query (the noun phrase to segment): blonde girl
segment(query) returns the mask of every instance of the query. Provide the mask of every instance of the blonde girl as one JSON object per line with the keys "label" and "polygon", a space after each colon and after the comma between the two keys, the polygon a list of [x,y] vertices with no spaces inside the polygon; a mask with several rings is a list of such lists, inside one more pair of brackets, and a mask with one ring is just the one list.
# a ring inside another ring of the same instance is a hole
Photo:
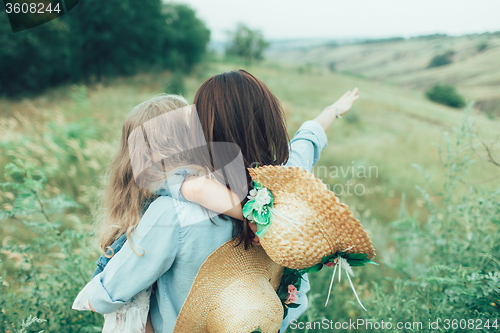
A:
{"label": "blonde girl", "polygon": [[[209,176],[207,170],[198,165],[200,151],[196,152],[190,151],[189,147],[195,133],[192,127],[198,125],[190,123],[193,111],[183,97],[175,95],[161,95],[140,104],[131,111],[124,122],[120,148],[110,165],[109,180],[104,192],[98,226],[98,242],[101,249],[106,254],[100,258],[94,276],[99,274],[112,256],[119,251],[127,240],[131,248],[138,256],[142,256],[131,241],[131,236],[150,203],[160,195],[172,195],[169,186],[173,188],[177,185],[182,184],[176,197],[181,200],[197,203],[219,214],[223,213],[231,217],[242,220],[240,200],[236,195],[218,182],[209,178],[196,176]],[[105,320],[103,332],[154,332],[148,317],[151,289],[151,286],[133,297],[116,310],[104,315]],[[86,286],[74,302],[73,309],[82,310],[92,310],[89,300],[88,289]],[[140,140],[144,130],[146,134],[147,143]],[[220,199],[215,201],[206,199],[214,196]],[[230,194],[232,201],[224,199]],[[188,181],[182,182],[189,174]]]}

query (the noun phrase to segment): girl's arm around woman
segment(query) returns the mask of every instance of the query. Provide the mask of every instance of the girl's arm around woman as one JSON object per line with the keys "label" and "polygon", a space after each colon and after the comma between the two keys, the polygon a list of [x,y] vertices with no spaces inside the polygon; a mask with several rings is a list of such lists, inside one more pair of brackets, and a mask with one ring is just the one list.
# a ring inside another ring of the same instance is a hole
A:
{"label": "girl's arm around woman", "polygon": [[109,313],[114,311],[137,294],[151,286],[154,282],[170,268],[177,255],[179,240],[179,226],[173,199],[166,196],[161,196],[150,205],[136,229],[132,234],[132,245],[128,240],[121,249],[109,262],[103,272],[95,276],[86,287],[91,307],[98,313]]}

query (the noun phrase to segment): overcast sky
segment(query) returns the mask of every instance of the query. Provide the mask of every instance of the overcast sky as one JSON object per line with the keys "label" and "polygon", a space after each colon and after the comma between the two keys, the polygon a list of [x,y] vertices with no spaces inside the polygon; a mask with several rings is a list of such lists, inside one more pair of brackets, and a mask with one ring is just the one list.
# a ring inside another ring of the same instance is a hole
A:
{"label": "overcast sky", "polygon": [[176,0],[188,4],[196,10],[197,14],[207,25],[212,32],[212,40],[222,41],[226,39],[225,31],[234,28],[237,22],[242,22],[253,28],[262,30],[266,39],[331,38],[413,36],[424,34],[445,33],[451,35],[500,30],[500,0],[330,0]]}

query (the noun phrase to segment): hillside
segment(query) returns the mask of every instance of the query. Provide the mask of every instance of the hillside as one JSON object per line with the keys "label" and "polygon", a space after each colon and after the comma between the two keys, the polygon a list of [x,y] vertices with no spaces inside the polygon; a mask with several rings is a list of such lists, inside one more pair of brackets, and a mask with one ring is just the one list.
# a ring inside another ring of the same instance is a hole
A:
{"label": "hillside", "polygon": [[[287,62],[317,65],[334,71],[353,75],[422,91],[437,82],[455,85],[458,89],[469,101],[475,100],[483,111],[500,118],[500,34],[469,35],[458,37],[441,36],[412,38],[398,41],[363,43],[340,45],[333,44],[309,48],[305,47],[284,50],[274,50],[268,54],[272,58]],[[453,51],[452,64],[431,68],[427,68],[432,58],[449,51]]]}
{"label": "hillside", "polygon": [[[245,68],[265,82],[284,105],[291,137],[303,121],[314,118],[324,107],[332,103],[346,91],[358,86],[360,90],[360,99],[349,113],[335,124],[329,134],[329,142],[314,172],[333,188],[346,201],[368,217],[387,222],[396,217],[401,193],[405,192],[410,200],[416,196],[415,180],[423,184],[423,179],[411,163],[416,163],[427,169],[430,177],[438,182],[441,177],[439,157],[431,142],[443,143],[443,131],[451,132],[462,116],[461,111],[428,101],[417,91],[338,73],[332,73],[315,69],[304,70],[300,67],[284,66],[271,62]],[[171,79],[168,73],[154,75],[139,75],[132,78],[111,80],[91,87],[61,87],[36,98],[19,101],[0,99],[0,108],[4,117],[0,123],[0,141],[3,147],[0,162],[2,167],[15,156],[35,163],[50,171],[51,185],[77,198],[83,206],[92,207],[91,198],[97,194],[96,181],[111,155],[119,136],[121,123],[128,111],[145,99],[162,92]],[[238,69],[245,66],[217,62],[209,64],[203,70],[184,79],[185,93],[190,102],[203,81],[210,76],[225,71]],[[486,140],[493,140],[500,127],[500,122],[478,115],[476,122]],[[494,176],[494,170],[488,164],[479,164],[471,170],[470,179],[475,181]],[[372,167],[373,174],[359,177],[351,172]],[[351,192],[356,183],[363,196],[347,194],[347,187],[351,186]],[[72,177],[59,173],[58,168],[70,168]],[[411,209],[418,209],[420,202],[413,201],[408,204]],[[78,165],[72,165],[75,159],[82,160]],[[53,156],[59,156],[56,163]]]}
{"label": "hillside", "polygon": [[[448,294],[443,292],[450,280],[470,294],[463,281],[473,281],[468,271],[450,271],[456,267],[467,269],[497,255],[491,249],[498,248],[498,197],[486,191],[500,186],[500,178],[480,185],[479,192],[472,191],[469,182],[483,181],[498,175],[498,169],[478,158],[464,178],[466,182],[450,189],[446,183],[445,192],[453,194],[453,205],[443,205],[443,180],[459,168],[464,152],[454,154],[465,145],[457,145],[452,131],[463,116],[463,111],[430,102],[417,90],[306,66],[290,66],[272,61],[250,67],[216,61],[204,64],[183,80],[167,72],[104,80],[101,84],[87,86],[62,86],[37,97],[18,100],[0,99],[0,167],[3,173],[8,171],[7,164],[14,161],[28,162],[35,166],[34,178],[23,172],[0,178],[0,182],[7,180],[22,189],[31,184],[41,184],[46,177],[47,183],[16,196],[17,191],[11,186],[0,192],[0,205],[4,220],[0,224],[0,236],[4,240],[1,254],[3,274],[0,293],[6,326],[32,314],[54,319],[46,325],[65,328],[52,330],[81,332],[102,324],[102,316],[89,312],[77,312],[70,309],[71,302],[92,274],[98,254],[92,232],[93,210],[100,194],[105,170],[118,145],[124,118],[134,106],[164,91],[168,85],[178,84],[190,102],[202,82],[215,73],[244,68],[265,82],[284,105],[290,137],[305,120],[312,119],[345,92],[357,86],[360,90],[360,98],[349,113],[336,121],[328,134],[328,143],[313,171],[347,204],[366,229],[377,252],[376,262],[381,265],[356,270],[354,285],[365,307],[378,310],[370,313],[369,317],[395,321],[418,320],[428,323],[429,310],[421,304],[445,304],[449,309]],[[303,317],[310,321],[325,317],[340,321],[356,320],[366,315],[356,302],[346,278],[335,284],[328,308],[324,304],[332,273],[330,268],[310,275],[309,309]],[[500,120],[474,114],[476,126],[487,143],[493,141],[500,130]],[[480,279],[475,285],[479,291],[475,297],[487,307],[496,306],[496,279],[487,290]],[[449,165],[443,168],[433,141],[443,148],[446,142],[444,132],[449,132],[450,146],[442,160]],[[51,208],[47,216],[28,201],[33,195]],[[413,163],[421,164],[437,192],[433,192]],[[443,274],[424,269],[437,264],[448,269]],[[20,207],[29,209],[26,215],[12,216],[8,213]],[[420,229],[419,224],[431,220],[435,229]],[[406,205],[410,218],[402,221],[401,207]],[[423,261],[412,271],[406,269],[406,264]],[[427,197],[417,192],[416,184],[429,192]],[[470,306],[458,304],[455,310],[469,311]],[[66,204],[66,200],[74,198],[78,206]],[[414,284],[404,285],[400,279],[421,285],[417,289]],[[485,298],[482,290],[490,292],[491,297]],[[431,202],[437,209],[426,209]],[[396,219],[401,229],[393,228]],[[397,303],[416,298],[415,302]]]}

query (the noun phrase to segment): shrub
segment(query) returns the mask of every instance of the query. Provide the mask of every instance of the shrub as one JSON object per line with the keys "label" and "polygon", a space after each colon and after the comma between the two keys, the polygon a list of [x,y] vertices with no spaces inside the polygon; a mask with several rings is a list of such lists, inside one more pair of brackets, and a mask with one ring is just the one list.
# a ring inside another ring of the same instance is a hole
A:
{"label": "shrub", "polygon": [[361,120],[358,114],[358,113],[353,112],[349,112],[343,117],[347,123],[354,124],[358,124],[360,121]]}
{"label": "shrub", "polygon": [[432,58],[428,66],[428,68],[430,68],[442,66],[450,64],[453,62],[452,57],[453,56],[455,52],[453,51],[449,51],[443,54],[439,55],[438,55]]}
{"label": "shrub", "polygon": [[329,62],[328,64],[328,68],[330,71],[331,72],[335,72],[336,70],[336,63],[332,61],[333,62]]}
{"label": "shrub", "polygon": [[466,104],[464,99],[456,90],[456,88],[450,85],[445,85],[435,84],[432,88],[426,91],[426,96],[429,100],[452,107],[457,108],[463,108]]}
{"label": "shrub", "polygon": [[477,43],[476,48],[477,52],[481,52],[485,50],[489,45],[487,42],[482,42],[478,44]]}

